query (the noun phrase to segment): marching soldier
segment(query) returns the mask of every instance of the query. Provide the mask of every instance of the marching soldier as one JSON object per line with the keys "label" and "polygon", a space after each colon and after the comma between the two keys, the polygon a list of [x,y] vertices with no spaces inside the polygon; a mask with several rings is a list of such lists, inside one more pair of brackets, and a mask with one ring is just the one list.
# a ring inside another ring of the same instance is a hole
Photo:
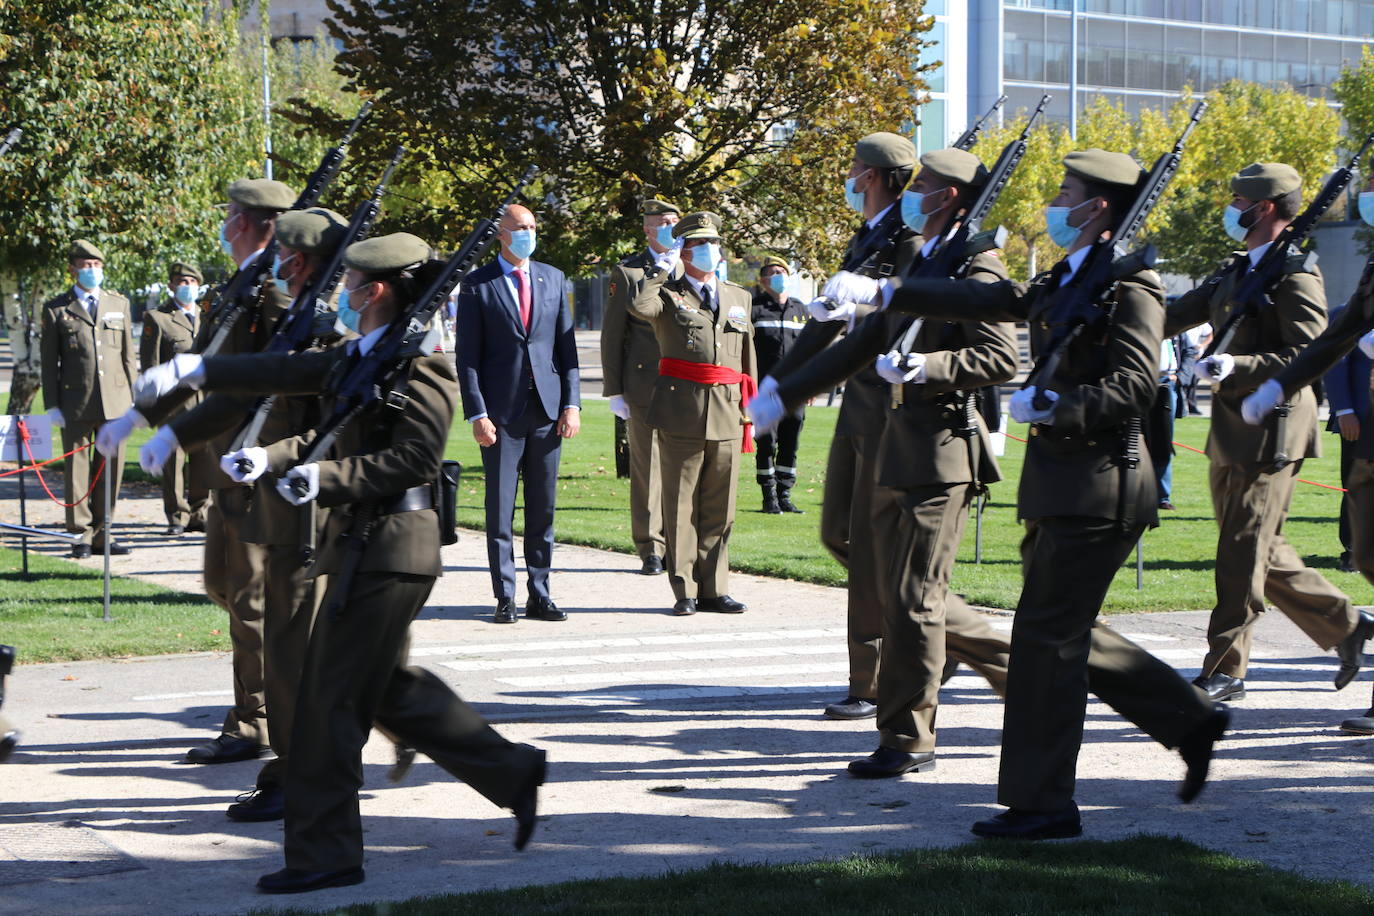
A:
{"label": "marching soldier", "polygon": [[[1215,574],[1217,599],[1209,624],[1208,649],[1197,684],[1216,700],[1242,700],[1254,624],[1270,600],[1323,649],[1337,648],[1340,665],[1335,681],[1338,690],[1350,682],[1361,668],[1364,642],[1374,635],[1374,615],[1356,610],[1350,599],[1305,564],[1281,533],[1303,458],[1320,456],[1316,398],[1308,386],[1294,386],[1289,408],[1254,428],[1241,418],[1241,400],[1293,361],[1300,349],[1316,339],[1326,326],[1326,301],[1321,273],[1303,253],[1291,255],[1282,278],[1268,291],[1272,304],[1240,325],[1230,352],[1201,360],[1198,372],[1212,381],[1214,390],[1212,420],[1206,449],[1211,462],[1209,479],[1219,532]],[[1230,182],[1234,198],[1223,215],[1227,234],[1246,248],[1229,256],[1207,281],[1169,306],[1165,332],[1172,335],[1206,322],[1220,329],[1229,315],[1233,290],[1302,208],[1301,178],[1295,169],[1281,163],[1254,163],[1241,170]],[[1277,453],[1294,459],[1276,469]]]}
{"label": "marching soldier", "polygon": [[[43,398],[53,425],[62,429],[63,452],[82,449],[64,459],[64,492],[67,531],[80,536],[70,552],[74,558],[89,557],[93,551],[115,555],[129,554],[129,548],[114,540],[105,511],[104,499],[91,475],[95,436],[99,425],[122,414],[132,406],[131,389],[137,370],[137,355],[133,340],[128,299],[103,287],[105,255],[89,240],[76,240],[69,251],[68,268],[73,281],[72,289],[44,303],[42,314],[41,353]],[[111,512],[123,477],[123,447],[105,459],[105,473],[111,473]]]}
{"label": "marching soldier", "polygon": [[[775,256],[767,256],[760,269],[758,287],[753,297],[752,315],[759,377],[768,375],[796,341],[807,320],[806,305],[786,292],[790,271],[787,261]],[[790,492],[795,484],[799,438],[804,422],[804,404],[781,420],[775,432],[756,434],[756,478],[762,490],[762,511],[768,514],[803,513],[790,499]]]}
{"label": "marching soldier", "polygon": [[[175,261],[169,268],[168,296],[157,309],[145,311],[139,344],[140,368],[144,370],[169,361],[178,353],[190,352],[193,347],[201,316],[199,298],[203,277],[197,266]],[[162,471],[163,504],[168,524],[167,535],[178,536],[188,531],[204,531],[206,510],[210,494],[209,485],[215,457],[202,447],[175,451]]]}
{"label": "marching soldier", "polygon": [[645,575],[662,574],[665,549],[662,497],[657,435],[647,419],[660,356],[653,328],[629,309],[643,281],[645,272],[653,267],[680,275],[679,258],[680,242],[672,235],[681,213],[673,204],[652,198],[642,202],[643,228],[649,248],[621,261],[611,270],[610,293],[600,338],[603,373],[603,395],[609,399],[612,412],[627,423],[630,464],[630,506],[632,535]]}
{"label": "marching soldier", "polygon": [[683,275],[670,279],[670,272],[656,267],[648,271],[630,306],[631,312],[652,324],[662,356],[646,419],[657,430],[663,491],[667,568],[675,600],[673,614],[683,617],[699,610],[741,614],[747,607],[728,595],[728,543],[735,515],[736,488],[741,452],[753,449],[744,410],[757,387],[748,292],[741,287],[718,279],[715,272],[722,258],[720,224],[714,214],[700,212],[687,215],[673,227],[674,237],[682,241]]}

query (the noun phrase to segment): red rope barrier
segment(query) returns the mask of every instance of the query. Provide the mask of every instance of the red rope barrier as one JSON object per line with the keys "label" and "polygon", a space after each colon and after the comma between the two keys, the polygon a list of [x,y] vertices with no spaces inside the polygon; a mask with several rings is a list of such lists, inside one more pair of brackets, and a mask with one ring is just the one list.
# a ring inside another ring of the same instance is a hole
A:
{"label": "red rope barrier", "polygon": [[30,444],[31,437],[26,423],[21,418],[17,424],[20,440],[32,464],[12,471],[0,473],[0,478],[30,471],[34,471],[43,489],[53,502],[64,508],[75,508],[90,497],[99,481],[106,465],[106,460],[102,455],[101,460],[87,493],[74,503],[65,503],[53,493],[42,473],[41,468],[92,447],[92,442],[73,449],[59,456],[40,463],[35,461]]}

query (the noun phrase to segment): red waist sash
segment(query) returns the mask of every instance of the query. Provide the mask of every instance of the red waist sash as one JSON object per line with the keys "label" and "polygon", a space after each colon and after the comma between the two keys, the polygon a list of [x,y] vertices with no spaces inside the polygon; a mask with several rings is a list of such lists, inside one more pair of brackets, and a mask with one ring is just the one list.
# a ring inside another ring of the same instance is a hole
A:
{"label": "red waist sash", "polygon": [[[659,374],[701,384],[714,385],[740,384],[741,394],[741,409],[746,408],[757,392],[757,383],[750,375],[721,366],[663,357],[659,363]],[[751,423],[745,420],[741,452],[754,453],[754,446]]]}

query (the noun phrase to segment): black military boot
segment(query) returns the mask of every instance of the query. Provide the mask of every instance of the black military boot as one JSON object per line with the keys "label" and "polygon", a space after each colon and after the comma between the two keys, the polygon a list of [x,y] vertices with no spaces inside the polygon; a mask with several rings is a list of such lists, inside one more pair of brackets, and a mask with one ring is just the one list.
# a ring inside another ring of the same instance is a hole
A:
{"label": "black military boot", "polygon": [[781,514],[783,510],[780,506],[779,502],[777,489],[775,481],[770,479],[765,481],[760,481],[763,496],[762,503],[762,512],[766,514]]}
{"label": "black military boot", "polygon": [[804,514],[804,510],[802,510],[793,503],[790,498],[791,484],[783,484],[779,482],[777,486],[777,502],[782,512],[800,514]]}

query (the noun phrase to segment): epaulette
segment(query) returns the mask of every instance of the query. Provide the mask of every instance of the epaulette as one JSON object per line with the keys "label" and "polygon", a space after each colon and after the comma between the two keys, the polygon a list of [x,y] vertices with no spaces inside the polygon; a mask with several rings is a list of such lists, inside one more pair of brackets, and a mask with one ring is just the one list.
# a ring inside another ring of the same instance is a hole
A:
{"label": "epaulette", "polygon": [[1305,252],[1298,251],[1289,255],[1284,264],[1282,274],[1286,275],[1294,273],[1303,272],[1315,274],[1318,260],[1318,255],[1316,251]]}

